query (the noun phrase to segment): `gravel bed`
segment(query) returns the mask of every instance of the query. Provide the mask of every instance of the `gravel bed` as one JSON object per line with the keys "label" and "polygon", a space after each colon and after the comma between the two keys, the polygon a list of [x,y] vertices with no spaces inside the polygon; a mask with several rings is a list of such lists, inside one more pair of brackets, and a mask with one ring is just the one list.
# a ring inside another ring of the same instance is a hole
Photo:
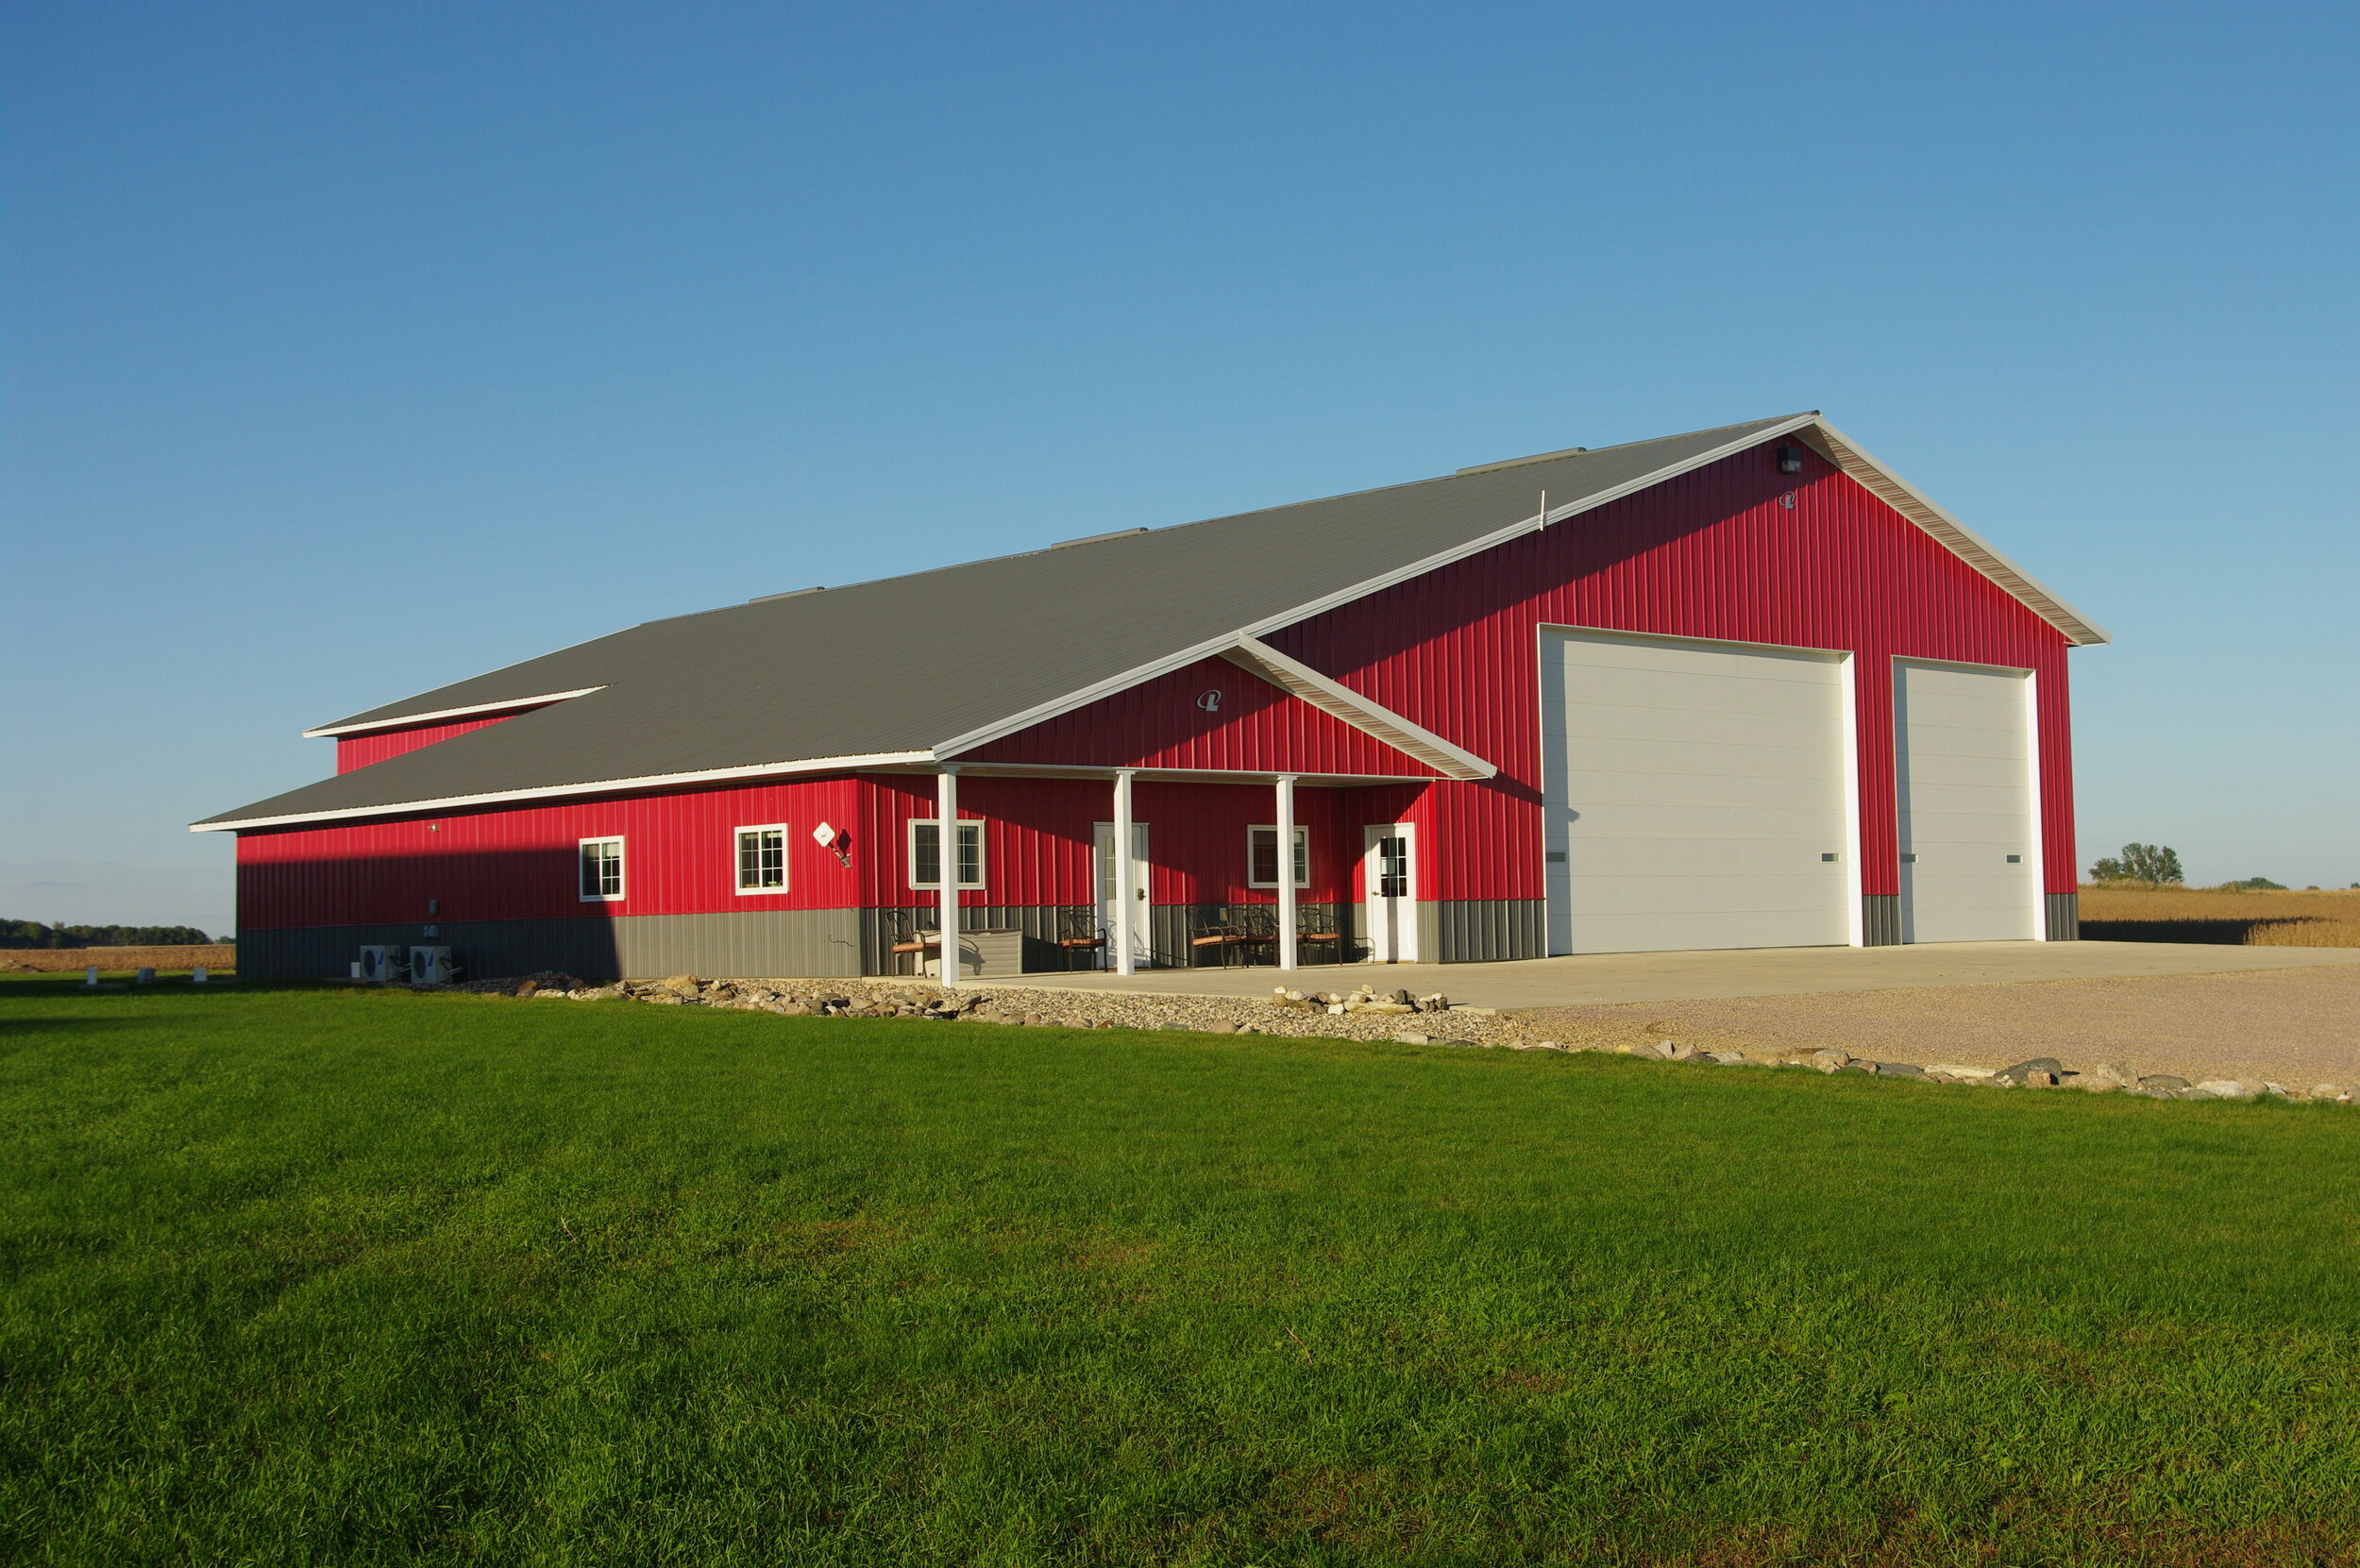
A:
{"label": "gravel bed", "polygon": [[2360,1104],[2360,1087],[2331,1083],[2299,1086],[2245,1078],[2190,1079],[2167,1073],[2142,1073],[2119,1061],[2075,1069],[2053,1057],[2034,1057],[1998,1069],[1957,1063],[1916,1063],[1859,1058],[1841,1049],[1719,1050],[1617,1020],[1592,1020],[1455,1004],[1442,992],[1421,996],[1369,987],[1350,992],[1276,988],[1263,999],[1077,991],[973,982],[952,990],[906,978],[743,980],[678,976],[594,986],[560,971],[438,988],[542,1000],[613,1001],[765,1012],[782,1016],[902,1017],[964,1024],[1178,1031],[1333,1038],[1440,1047],[1616,1053],[1643,1059],[1728,1067],[1795,1068],[1984,1087],[2068,1087],[2176,1100],[2262,1098]]}

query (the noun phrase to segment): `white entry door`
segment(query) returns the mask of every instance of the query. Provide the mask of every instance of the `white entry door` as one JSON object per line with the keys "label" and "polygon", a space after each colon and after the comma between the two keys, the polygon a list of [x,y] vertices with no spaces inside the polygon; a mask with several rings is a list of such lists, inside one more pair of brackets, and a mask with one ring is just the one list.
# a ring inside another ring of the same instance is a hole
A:
{"label": "white entry door", "polygon": [[[1133,899],[1132,942],[1134,964],[1148,962],[1152,950],[1149,927],[1150,896],[1149,823],[1133,823]],[[1114,825],[1109,822],[1096,823],[1093,864],[1101,926],[1109,944],[1115,940],[1117,883],[1114,856]],[[1106,953],[1110,969],[1115,954],[1110,945]]]}
{"label": "white entry door", "polygon": [[2040,930],[2041,911],[2030,677],[2021,671],[1900,662],[1895,667],[1901,939],[1906,942],[2034,939]]}
{"label": "white entry door", "polygon": [[1850,670],[1840,654],[1596,632],[1549,632],[1541,647],[1549,952],[1562,953],[1840,945],[1849,942],[1858,872],[1848,862],[1847,764],[1854,742],[1846,720]]}
{"label": "white entry door", "polygon": [[1371,962],[1403,963],[1419,962],[1413,825],[1405,823],[1371,824],[1364,829],[1363,890]]}

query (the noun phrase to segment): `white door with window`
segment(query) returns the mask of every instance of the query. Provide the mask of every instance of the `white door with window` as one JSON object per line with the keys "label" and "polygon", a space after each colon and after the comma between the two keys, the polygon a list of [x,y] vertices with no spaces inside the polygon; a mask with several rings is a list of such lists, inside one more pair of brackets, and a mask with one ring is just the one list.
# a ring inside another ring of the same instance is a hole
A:
{"label": "white door with window", "polygon": [[1371,824],[1364,829],[1363,894],[1371,962],[1408,963],[1419,961],[1413,826],[1406,823]]}
{"label": "white door with window", "polygon": [[2031,677],[2023,671],[1896,661],[1895,681],[1901,937],[1904,943],[2033,939],[2040,934],[2041,904]]}
{"label": "white door with window", "polygon": [[[1145,963],[1151,958],[1150,908],[1149,823],[1133,823],[1132,869],[1133,895],[1132,945],[1134,963]],[[1101,928],[1109,946],[1107,952],[1108,967],[1112,969],[1114,954],[1111,945],[1115,938],[1117,882],[1114,855],[1114,825],[1109,822],[1096,823],[1093,866]]]}

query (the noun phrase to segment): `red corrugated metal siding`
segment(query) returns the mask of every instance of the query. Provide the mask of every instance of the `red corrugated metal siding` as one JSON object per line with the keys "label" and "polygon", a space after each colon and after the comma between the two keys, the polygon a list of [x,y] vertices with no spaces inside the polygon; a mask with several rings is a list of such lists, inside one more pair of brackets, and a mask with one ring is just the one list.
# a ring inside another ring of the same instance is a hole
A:
{"label": "red corrugated metal siding", "polygon": [[[847,907],[858,902],[855,875],[809,836],[822,818],[840,826],[855,820],[857,785],[847,777],[687,794],[662,795],[240,835],[238,850],[239,916],[242,929],[411,921],[613,917],[738,910]],[[775,822],[787,824],[788,892],[740,896],[735,892],[734,829]],[[580,838],[619,835],[626,838],[626,899],[587,904],[579,899],[577,851]]]}
{"label": "red corrugated metal siding", "polygon": [[507,714],[495,717],[337,738],[337,773],[342,774],[514,717],[517,714]]}
{"label": "red corrugated metal siding", "polygon": [[[959,761],[1248,771],[1434,776],[1432,768],[1218,656],[1194,664],[962,755]],[[1199,705],[1209,693],[1220,693],[1216,712]]]}
{"label": "red corrugated metal siding", "polygon": [[1897,892],[1891,659],[1930,658],[2034,669],[2038,677],[2048,890],[2071,891],[2075,869],[2064,636],[1854,481],[1809,453],[1805,474],[1778,475],[1766,447],[1745,453],[1276,633],[1268,640],[1348,685],[1497,764],[1502,774],[1487,784],[1437,783],[1423,801],[1441,826],[1420,835],[1424,896],[1447,899],[1541,898],[1537,648],[1544,623],[1854,651],[1858,679],[1864,893]]}

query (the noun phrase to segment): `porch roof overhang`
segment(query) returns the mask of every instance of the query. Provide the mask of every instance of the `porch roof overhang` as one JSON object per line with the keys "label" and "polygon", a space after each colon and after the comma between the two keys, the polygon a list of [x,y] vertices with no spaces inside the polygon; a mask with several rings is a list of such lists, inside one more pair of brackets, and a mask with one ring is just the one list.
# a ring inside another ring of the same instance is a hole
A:
{"label": "porch roof overhang", "polygon": [[967,778],[1010,777],[1017,778],[1112,780],[1125,773],[1141,783],[1188,783],[1270,785],[1288,778],[1306,787],[1337,788],[1401,784],[1431,784],[1441,781],[1429,773],[1376,774],[1317,773],[1277,770],[1135,767],[1102,764],[952,763],[880,770],[931,776],[950,767]]}

